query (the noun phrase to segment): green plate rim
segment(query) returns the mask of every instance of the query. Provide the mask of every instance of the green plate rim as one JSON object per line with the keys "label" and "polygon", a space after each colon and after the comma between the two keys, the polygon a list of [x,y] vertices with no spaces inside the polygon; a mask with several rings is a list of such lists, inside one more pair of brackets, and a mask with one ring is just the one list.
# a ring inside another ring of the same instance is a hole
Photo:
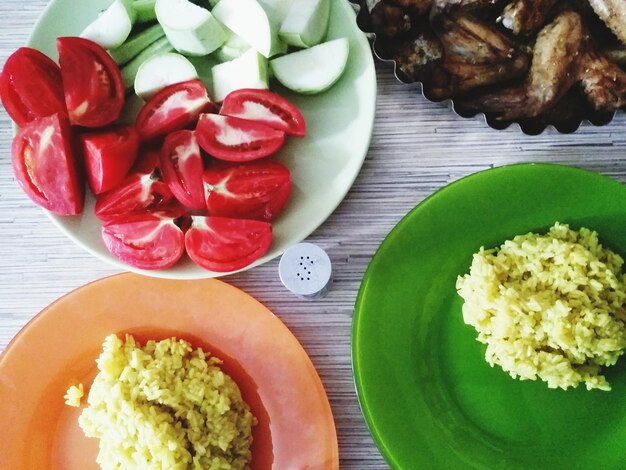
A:
{"label": "green plate rim", "polygon": [[354,385],[360,410],[370,434],[386,462],[393,468],[396,463],[396,459],[391,449],[387,446],[383,437],[377,430],[371,409],[367,406],[363,386],[363,377],[358,352],[358,343],[357,338],[362,316],[361,312],[363,308],[366,287],[380,258],[380,254],[394,238],[396,233],[402,230],[405,224],[437,199],[450,190],[454,190],[460,185],[465,184],[468,180],[481,179],[487,174],[492,177],[505,172],[514,171],[518,168],[532,167],[541,169],[556,170],[568,173],[584,173],[588,176],[616,186],[625,186],[620,181],[594,171],[572,165],[560,163],[534,162],[522,162],[488,168],[466,175],[440,188],[426,197],[401,218],[395,226],[390,230],[376,250],[369,263],[361,282],[355,303],[352,322],[351,335],[351,362]]}

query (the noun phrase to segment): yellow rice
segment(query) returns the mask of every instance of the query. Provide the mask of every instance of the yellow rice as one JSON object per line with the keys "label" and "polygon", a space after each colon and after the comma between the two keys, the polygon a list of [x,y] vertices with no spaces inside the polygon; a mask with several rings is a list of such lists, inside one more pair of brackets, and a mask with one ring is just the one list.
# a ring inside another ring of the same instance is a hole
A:
{"label": "yellow rice", "polygon": [[[97,462],[104,469],[247,469],[250,461],[251,429],[256,422],[234,381],[220,369],[221,360],[208,356],[199,348],[194,350],[189,343],[173,338],[158,342],[150,341],[143,347],[139,347],[132,336],[126,335],[124,342],[114,334],[105,339],[102,352],[97,361],[99,371],[89,391],[88,404],[79,417],[79,425],[87,436],[100,438]],[[75,391],[68,391],[68,396],[75,397]]]}
{"label": "yellow rice", "polygon": [[610,390],[610,385],[601,373],[601,367],[614,365],[626,347],[626,277],[621,271],[624,259],[599,243],[597,233],[584,228],[577,231],[557,222],[546,235],[528,234],[518,236],[498,248],[486,250],[482,248],[474,255],[469,274],[457,278],[457,291],[463,299],[463,320],[478,331],[478,341],[487,345],[485,358],[492,367],[495,363],[515,378],[546,381],[550,388],[568,388],[584,383],[588,389]]}
{"label": "yellow rice", "polygon": [[82,383],[77,386],[71,385],[64,397],[65,403],[69,406],[75,407],[79,407],[81,403],[81,400],[84,395],[84,388]]}

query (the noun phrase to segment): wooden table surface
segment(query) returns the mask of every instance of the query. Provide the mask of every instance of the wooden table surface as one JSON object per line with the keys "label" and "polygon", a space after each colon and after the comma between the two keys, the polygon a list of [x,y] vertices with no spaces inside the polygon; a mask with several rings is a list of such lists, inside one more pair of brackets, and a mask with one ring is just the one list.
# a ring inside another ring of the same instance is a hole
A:
{"label": "wooden table surface", "polygon": [[[520,162],[556,162],[588,168],[626,183],[626,117],[621,112],[610,125],[598,128],[585,124],[575,134],[563,135],[551,130],[533,138],[512,127],[504,131],[493,131],[479,118],[466,120],[458,117],[446,106],[427,102],[416,89],[397,82],[387,64],[377,64],[378,92],[377,116],[371,146],[361,172],[350,192],[335,212],[309,239],[327,250],[334,265],[334,282],[328,297],[313,301],[300,300],[285,290],[278,277],[278,259],[247,272],[224,279],[259,299],[282,319],[299,339],[315,364],[327,391],[336,422],[342,468],[363,470],[388,468],[372,440],[359,410],[353,382],[350,358],[350,336],[354,302],[367,265],[385,236],[408,211],[430,194],[458,178],[491,167]],[[118,272],[68,240],[22,192],[15,181],[10,163],[11,123],[3,109],[0,113],[0,352],[4,349],[13,336],[38,312],[60,296],[89,282]],[[24,44],[37,18],[46,4],[46,0],[6,0],[0,3],[0,66],[15,49]]]}

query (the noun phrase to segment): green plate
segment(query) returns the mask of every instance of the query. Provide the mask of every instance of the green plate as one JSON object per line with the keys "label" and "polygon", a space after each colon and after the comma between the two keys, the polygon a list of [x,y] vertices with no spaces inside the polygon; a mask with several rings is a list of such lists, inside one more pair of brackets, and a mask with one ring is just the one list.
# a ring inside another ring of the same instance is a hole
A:
{"label": "green plate", "polygon": [[548,389],[544,382],[514,380],[498,367],[491,368],[484,359],[485,346],[476,341],[475,330],[462,322],[461,301],[454,288],[457,276],[468,271],[472,256],[481,246],[492,247],[518,234],[546,230],[557,220],[574,228],[587,227],[597,231],[603,244],[623,255],[626,250],[626,186],[601,175],[566,166],[543,164],[520,164],[473,174],[440,190],[413,209],[386,238],[368,268],[357,299],[353,327],[353,365],[359,401],[370,431],[385,458],[393,468],[410,470],[427,469],[626,469],[626,359],[621,359],[616,366],[605,370],[613,391],[588,391],[582,386],[566,391]]}

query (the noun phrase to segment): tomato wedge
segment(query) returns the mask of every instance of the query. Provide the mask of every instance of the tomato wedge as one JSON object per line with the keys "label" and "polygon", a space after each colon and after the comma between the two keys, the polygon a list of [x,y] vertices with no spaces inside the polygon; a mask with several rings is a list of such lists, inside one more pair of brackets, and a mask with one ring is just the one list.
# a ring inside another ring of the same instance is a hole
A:
{"label": "tomato wedge", "polygon": [[146,210],[154,210],[166,207],[174,197],[167,185],[159,179],[156,171],[150,174],[136,173],[131,173],[118,187],[100,195],[97,200],[95,206],[95,216],[106,222],[113,220],[118,217]]}
{"label": "tomato wedge", "polygon": [[71,131],[65,117],[56,115],[35,119],[22,128],[14,138],[12,146],[12,165],[17,181],[28,196],[38,205],[58,215],[76,215],[82,211],[84,199],[84,184],[79,175],[76,158],[72,150]]}
{"label": "tomato wedge", "polygon": [[287,204],[291,191],[291,178],[289,169],[278,162],[268,161],[262,161],[236,165],[219,163],[211,166],[204,172],[204,180],[206,192],[206,205],[210,215],[271,221],[279,215]]}
{"label": "tomato wedge", "polygon": [[215,114],[201,114],[196,130],[196,137],[201,148],[214,157],[225,161],[242,162],[256,160],[273,154],[284,144],[285,133],[254,121]]}
{"label": "tomato wedge", "polygon": [[258,89],[240,89],[232,92],[225,97],[219,114],[228,116],[257,121],[273,128],[298,137],[304,137],[306,133],[306,123],[304,117],[295,105],[285,98],[268,90]]}
{"label": "tomato wedge", "polygon": [[92,128],[107,126],[119,118],[124,102],[124,87],[120,71],[116,63],[102,47],[92,41],[78,37],[62,37],[57,39],[57,46],[62,75],[65,100],[71,124]]}
{"label": "tomato wedge", "polygon": [[201,113],[212,106],[205,85],[199,80],[191,80],[168,86],[154,95],[141,109],[136,119],[135,125],[141,136],[142,140],[146,141],[165,136],[174,131],[182,129],[195,122]]}
{"label": "tomato wedge", "polygon": [[145,145],[140,145],[137,157],[134,164],[131,168],[130,173],[152,174],[156,172],[161,173],[160,162],[160,152],[161,150],[159,146]]}
{"label": "tomato wedge", "polygon": [[202,156],[193,131],[187,130],[180,130],[171,134],[165,139],[161,153],[161,166],[163,178],[176,198],[185,206],[195,210],[202,210],[206,208],[202,173],[203,169]]}
{"label": "tomato wedge", "polygon": [[138,268],[151,270],[169,268],[178,262],[184,253],[184,232],[175,224],[175,218],[166,213],[146,211],[118,218],[105,224],[102,229],[102,238],[108,250],[117,258],[125,263]]}
{"label": "tomato wedge", "polygon": [[239,270],[247,266],[265,254],[271,245],[272,239],[271,224],[262,221],[216,217],[192,216],[192,223],[185,235],[185,246],[188,254],[194,262],[205,269],[217,272],[227,272]]}
{"label": "tomato wedge", "polygon": [[88,182],[95,195],[100,194],[116,187],[123,181],[136,159],[139,145],[139,136],[133,127],[120,126],[104,131],[84,134],[80,137],[82,144]]}
{"label": "tomato wedge", "polygon": [[67,115],[64,98],[61,71],[57,64],[38,50],[26,47],[22,47],[13,53],[7,60],[0,76],[0,98],[9,115],[19,127],[23,127],[36,118],[49,116],[53,114]]}

